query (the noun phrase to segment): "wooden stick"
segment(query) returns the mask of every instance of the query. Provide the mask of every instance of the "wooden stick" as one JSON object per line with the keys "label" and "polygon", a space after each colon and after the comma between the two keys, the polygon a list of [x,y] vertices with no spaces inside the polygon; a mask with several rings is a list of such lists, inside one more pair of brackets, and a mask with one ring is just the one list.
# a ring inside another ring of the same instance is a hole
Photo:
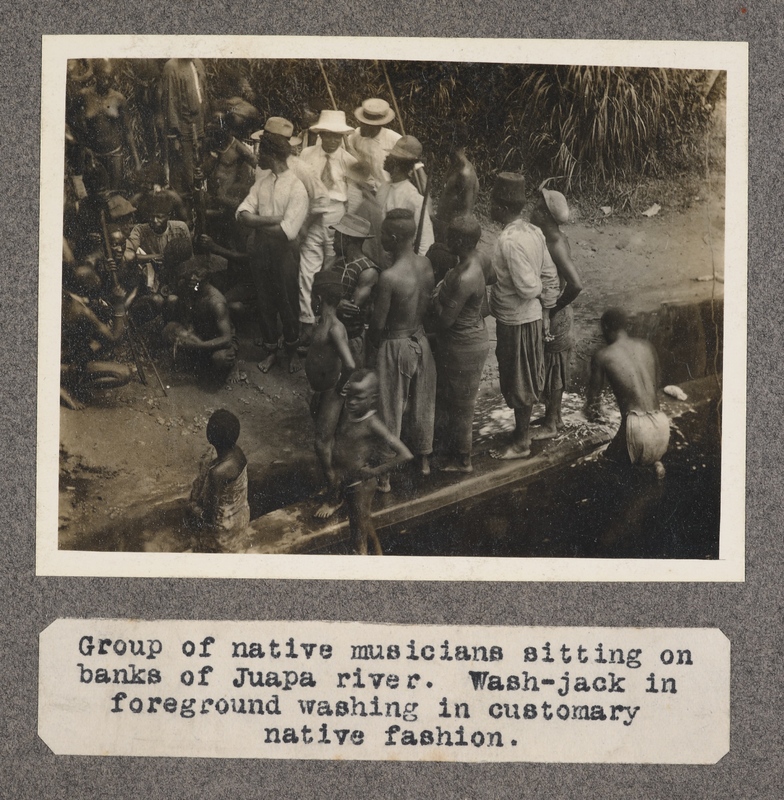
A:
{"label": "wooden stick", "polygon": [[[402,135],[406,135],[403,118],[394,93],[392,86],[385,63],[381,61],[381,65],[389,92],[391,97],[393,106],[398,119]],[[419,172],[415,168],[414,173],[414,181],[420,194],[424,194],[424,190]],[[377,65],[380,62],[376,61]]]}
{"label": "wooden stick", "polygon": [[427,213],[427,208],[431,185],[430,177],[428,177],[423,198],[423,203],[418,224],[416,236],[414,244],[414,252],[419,254],[419,250],[423,233],[425,216]]}
{"label": "wooden stick", "polygon": [[156,377],[164,396],[168,397],[168,394],[159,374],[156,366],[150,355],[145,343],[138,333],[131,317],[128,317],[129,326],[132,333],[136,338],[140,345],[143,351],[145,356],[150,364]]}
{"label": "wooden stick", "polygon": [[333,106],[333,110],[338,110],[337,104],[333,95],[327,75],[321,59],[318,59],[318,63],[324,80],[326,85],[327,91]]}

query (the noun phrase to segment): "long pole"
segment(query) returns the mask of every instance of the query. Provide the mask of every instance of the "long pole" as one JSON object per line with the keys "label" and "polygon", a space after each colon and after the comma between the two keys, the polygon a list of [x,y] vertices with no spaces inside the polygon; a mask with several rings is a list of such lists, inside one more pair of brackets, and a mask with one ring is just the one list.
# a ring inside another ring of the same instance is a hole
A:
{"label": "long pole", "polygon": [[[403,118],[399,108],[393,88],[388,73],[385,63],[381,61],[381,65],[389,92],[392,100],[393,105],[400,127],[403,136],[406,135]],[[424,194],[424,192],[419,171],[415,169],[413,177],[420,194]]]}
{"label": "long pole", "polygon": [[136,337],[141,347],[144,354],[153,370],[164,396],[168,397],[168,394],[159,374],[155,363],[151,357],[144,341],[136,329],[131,317],[128,317],[128,320],[132,334]]}
{"label": "long pole", "polygon": [[422,208],[420,213],[414,246],[415,253],[419,254],[419,250],[423,233],[425,215],[428,213],[427,208],[431,185],[430,177],[428,176],[424,192]]}
{"label": "long pole", "polygon": [[[114,287],[117,288],[119,284],[116,265],[113,258],[106,220],[105,212],[101,209],[100,216],[104,245],[106,254],[107,264],[110,265],[115,264],[114,267],[109,266]],[[131,350],[132,357],[135,363],[139,379],[142,384],[147,385],[147,379],[141,361],[135,347],[134,340],[134,329],[131,327],[132,323],[131,316],[126,316],[129,326],[127,339]],[[125,314],[128,315],[127,309]]]}
{"label": "long pole", "polygon": [[338,108],[333,94],[331,88],[323,63],[321,59],[318,59],[318,64],[321,72],[334,110],[338,110]]}

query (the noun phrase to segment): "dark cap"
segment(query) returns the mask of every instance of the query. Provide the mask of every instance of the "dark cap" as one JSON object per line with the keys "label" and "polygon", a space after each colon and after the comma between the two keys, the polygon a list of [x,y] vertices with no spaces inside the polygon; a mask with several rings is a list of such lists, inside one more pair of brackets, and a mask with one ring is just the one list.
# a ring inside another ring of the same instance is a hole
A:
{"label": "dark cap", "polygon": [[491,192],[491,198],[496,201],[504,204],[513,205],[518,204],[521,206],[525,203],[526,197],[526,185],[524,176],[520,173],[502,172],[497,176]]}

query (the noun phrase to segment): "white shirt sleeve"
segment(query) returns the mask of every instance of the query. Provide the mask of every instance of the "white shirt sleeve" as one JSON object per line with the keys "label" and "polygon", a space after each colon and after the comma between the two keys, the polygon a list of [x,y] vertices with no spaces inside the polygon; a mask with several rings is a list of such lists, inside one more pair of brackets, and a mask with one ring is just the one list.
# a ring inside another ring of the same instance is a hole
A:
{"label": "white shirt sleeve", "polygon": [[291,190],[287,205],[283,213],[283,219],[281,226],[289,241],[294,240],[297,236],[308,215],[309,209],[309,201],[307,192],[303,183],[296,177],[292,184]]}

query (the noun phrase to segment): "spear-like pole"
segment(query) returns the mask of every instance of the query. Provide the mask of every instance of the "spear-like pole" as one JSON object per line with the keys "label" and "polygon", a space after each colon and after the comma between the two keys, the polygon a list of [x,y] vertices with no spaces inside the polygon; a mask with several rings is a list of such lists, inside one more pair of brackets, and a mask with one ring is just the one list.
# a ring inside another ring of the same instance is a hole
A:
{"label": "spear-like pole", "polygon": [[331,88],[322,60],[318,58],[318,63],[332,104],[334,110],[338,110],[338,108],[333,94]]}
{"label": "spear-like pole", "polygon": [[[397,102],[395,93],[392,86],[385,63],[381,61],[381,65],[389,92],[391,97],[394,109],[397,116],[402,134],[406,135],[403,118]],[[422,185],[421,178],[419,171],[415,169],[413,175],[417,188],[420,194],[424,194],[424,189]]]}

